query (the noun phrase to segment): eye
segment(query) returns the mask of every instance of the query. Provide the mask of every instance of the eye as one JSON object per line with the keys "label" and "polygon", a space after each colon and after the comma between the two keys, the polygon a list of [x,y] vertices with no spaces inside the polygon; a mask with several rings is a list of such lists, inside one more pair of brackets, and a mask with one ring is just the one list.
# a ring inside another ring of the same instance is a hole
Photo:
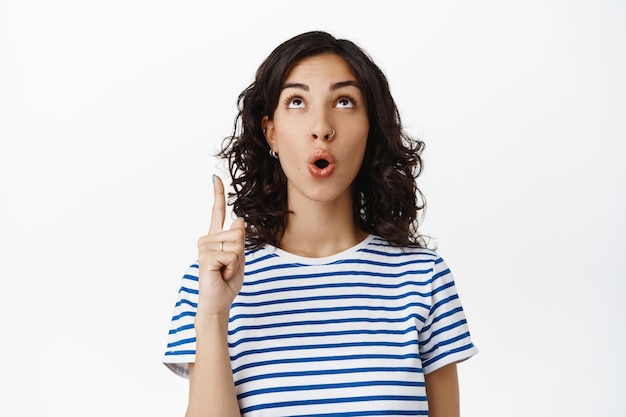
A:
{"label": "eye", "polygon": [[285,101],[286,104],[288,108],[304,108],[304,102],[301,97],[295,96],[289,96]]}
{"label": "eye", "polygon": [[345,96],[340,98],[337,102],[336,106],[340,108],[351,108],[355,107],[356,104],[354,100],[350,97]]}

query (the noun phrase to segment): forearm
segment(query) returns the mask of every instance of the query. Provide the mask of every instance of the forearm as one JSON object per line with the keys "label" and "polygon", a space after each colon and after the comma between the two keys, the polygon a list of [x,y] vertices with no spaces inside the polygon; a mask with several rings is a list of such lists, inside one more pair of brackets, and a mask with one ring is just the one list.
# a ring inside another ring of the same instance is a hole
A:
{"label": "forearm", "polygon": [[196,318],[196,364],[190,364],[189,381],[189,400],[186,417],[202,417],[217,416],[221,417],[240,416],[239,406],[237,401],[229,355],[227,338],[228,316],[203,316]]}
{"label": "forearm", "polygon": [[429,374],[425,375],[426,388],[429,408],[429,416],[434,417],[460,417],[460,412],[459,389],[456,364],[452,363],[441,368]]}

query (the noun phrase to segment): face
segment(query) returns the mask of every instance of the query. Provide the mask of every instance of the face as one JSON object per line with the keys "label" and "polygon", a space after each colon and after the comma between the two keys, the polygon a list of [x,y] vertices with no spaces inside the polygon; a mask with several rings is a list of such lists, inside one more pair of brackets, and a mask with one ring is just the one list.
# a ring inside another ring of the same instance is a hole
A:
{"label": "face", "polygon": [[349,200],[351,210],[351,186],[361,166],[365,151],[369,128],[366,103],[355,76],[342,58],[334,54],[324,54],[303,59],[293,67],[285,79],[273,120],[263,118],[263,126],[269,146],[278,153],[281,166],[287,178],[287,190],[290,208],[299,201],[333,202]]}

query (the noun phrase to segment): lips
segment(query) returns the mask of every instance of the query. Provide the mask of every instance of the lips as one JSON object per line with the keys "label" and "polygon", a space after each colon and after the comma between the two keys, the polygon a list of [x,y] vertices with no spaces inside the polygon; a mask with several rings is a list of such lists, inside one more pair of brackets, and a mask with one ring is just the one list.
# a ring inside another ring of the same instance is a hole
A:
{"label": "lips", "polygon": [[336,161],[331,153],[326,150],[322,149],[316,149],[310,156],[308,160],[308,166],[309,172],[313,177],[318,178],[325,178],[329,177],[332,173],[334,169]]}

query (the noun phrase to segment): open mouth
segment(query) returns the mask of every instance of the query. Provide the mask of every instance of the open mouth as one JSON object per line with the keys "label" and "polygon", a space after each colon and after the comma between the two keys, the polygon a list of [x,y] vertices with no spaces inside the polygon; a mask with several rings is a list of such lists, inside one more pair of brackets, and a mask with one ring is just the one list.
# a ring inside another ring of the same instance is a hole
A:
{"label": "open mouth", "polygon": [[314,165],[317,167],[321,169],[323,169],[329,166],[330,164],[330,162],[328,160],[324,159],[320,159],[316,161],[315,160]]}
{"label": "open mouth", "polygon": [[336,161],[333,155],[327,150],[319,148],[313,151],[313,152],[307,160],[309,172],[313,177],[322,179],[323,178],[327,178],[331,175],[334,170],[335,165]]}

